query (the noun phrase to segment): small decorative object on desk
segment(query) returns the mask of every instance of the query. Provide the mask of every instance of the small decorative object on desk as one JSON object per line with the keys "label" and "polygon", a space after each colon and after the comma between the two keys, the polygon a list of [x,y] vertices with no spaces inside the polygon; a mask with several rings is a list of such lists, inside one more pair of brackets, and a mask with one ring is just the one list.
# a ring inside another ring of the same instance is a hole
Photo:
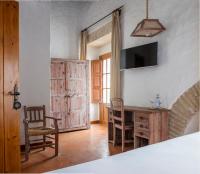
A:
{"label": "small decorative object on desk", "polygon": [[160,108],[162,103],[160,99],[160,95],[158,94],[157,93],[155,100],[154,101],[150,101],[152,105],[153,108]]}

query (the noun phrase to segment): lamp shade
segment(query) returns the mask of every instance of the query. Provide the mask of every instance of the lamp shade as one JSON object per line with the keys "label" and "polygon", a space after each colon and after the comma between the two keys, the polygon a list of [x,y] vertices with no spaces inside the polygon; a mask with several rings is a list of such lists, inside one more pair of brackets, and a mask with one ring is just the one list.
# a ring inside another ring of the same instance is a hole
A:
{"label": "lamp shade", "polygon": [[137,26],[131,35],[131,36],[136,37],[152,37],[160,33],[165,30],[165,27],[160,23],[158,19],[143,19]]}

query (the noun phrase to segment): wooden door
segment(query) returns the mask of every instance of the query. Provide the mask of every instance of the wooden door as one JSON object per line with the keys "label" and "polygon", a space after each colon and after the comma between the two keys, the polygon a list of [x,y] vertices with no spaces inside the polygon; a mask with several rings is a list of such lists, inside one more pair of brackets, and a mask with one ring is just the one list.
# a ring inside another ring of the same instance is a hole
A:
{"label": "wooden door", "polygon": [[0,1],[0,173],[3,173],[4,171],[4,132],[4,124],[3,107],[3,3],[4,2]]}
{"label": "wooden door", "polygon": [[99,57],[102,62],[102,70],[101,74],[102,78],[101,82],[102,84],[102,90],[101,88],[102,94],[102,102],[99,103],[100,118],[100,122],[103,123],[107,124],[108,122],[108,111],[107,106],[110,102],[110,67],[111,57],[111,53],[107,53],[103,55],[102,55]]}
{"label": "wooden door", "polygon": [[109,104],[101,103],[99,104],[100,118],[100,122],[103,124],[107,124],[108,122],[108,110],[107,105]]}
{"label": "wooden door", "polygon": [[89,127],[89,99],[88,76],[88,61],[71,60],[65,61],[67,60],[53,59],[51,66],[51,115],[56,118],[60,118],[62,120],[58,122],[59,130],[61,132],[71,131],[74,130],[85,129]]}
{"label": "wooden door", "polygon": [[5,133],[5,172],[15,172],[20,171],[20,159],[19,136],[19,112],[13,109],[13,96],[7,94],[14,89],[15,84],[18,84],[19,66],[18,67],[19,59],[19,19],[18,14],[19,16],[19,10],[18,3],[13,1],[4,3],[4,14],[4,111]]}
{"label": "wooden door", "polygon": [[91,99],[92,103],[100,103],[102,100],[102,61],[100,60],[93,60],[91,63],[91,86],[92,84],[91,91],[92,95]]}
{"label": "wooden door", "polygon": [[[20,172],[20,158],[19,135],[19,112],[13,109],[13,97],[8,93],[13,90],[15,85],[18,84],[18,78],[19,71],[18,67],[19,55],[19,10],[18,3],[14,1],[2,1],[0,4],[0,24],[1,22],[0,29],[0,39],[1,37],[0,46],[0,64],[1,68],[0,73],[1,78],[0,83],[0,92],[1,90],[0,99],[1,110],[0,113],[0,128],[2,132],[0,136],[1,142],[1,152],[3,151],[3,158],[1,153],[1,157],[3,162],[0,161],[1,171],[12,173],[10,172]],[[3,29],[3,35],[2,32],[2,27]],[[2,50],[4,51],[2,55]],[[3,50],[2,48],[3,44]]]}

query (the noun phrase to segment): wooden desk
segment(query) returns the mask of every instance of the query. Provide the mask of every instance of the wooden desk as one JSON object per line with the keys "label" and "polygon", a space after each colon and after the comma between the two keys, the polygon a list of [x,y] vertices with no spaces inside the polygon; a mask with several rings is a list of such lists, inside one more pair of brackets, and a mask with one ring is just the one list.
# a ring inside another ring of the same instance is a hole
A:
{"label": "wooden desk", "polygon": [[[134,125],[134,130],[132,134],[132,136],[134,139],[134,148],[142,147],[143,146],[160,142],[168,139],[168,114],[169,110],[164,108],[160,108],[156,109],[146,107],[126,106],[124,106],[125,116],[125,118],[128,122],[132,121]],[[113,141],[113,123],[112,114],[110,106],[107,106],[108,110],[108,139],[111,144]],[[116,136],[119,141],[117,142],[121,142],[121,136],[118,132]]]}

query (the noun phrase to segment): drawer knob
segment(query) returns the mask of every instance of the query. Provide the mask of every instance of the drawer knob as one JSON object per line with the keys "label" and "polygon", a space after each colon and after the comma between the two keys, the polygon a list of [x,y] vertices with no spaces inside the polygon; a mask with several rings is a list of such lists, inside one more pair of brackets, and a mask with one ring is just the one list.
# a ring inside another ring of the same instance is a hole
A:
{"label": "drawer knob", "polygon": [[144,128],[144,126],[142,125],[139,126],[142,128]]}

